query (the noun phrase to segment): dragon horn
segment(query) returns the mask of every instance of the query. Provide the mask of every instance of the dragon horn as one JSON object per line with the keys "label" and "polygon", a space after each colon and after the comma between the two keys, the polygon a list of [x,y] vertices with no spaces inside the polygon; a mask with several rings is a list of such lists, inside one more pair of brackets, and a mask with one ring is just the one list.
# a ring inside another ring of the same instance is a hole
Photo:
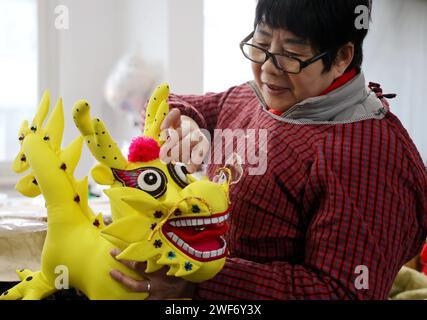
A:
{"label": "dragon horn", "polygon": [[158,86],[151,96],[151,97],[147,106],[145,123],[144,130],[144,136],[147,137],[152,138],[156,141],[161,145],[165,142],[160,139],[160,127],[163,121],[167,115],[169,111],[169,106],[167,100],[169,96],[169,84],[163,84]]}
{"label": "dragon horn", "polygon": [[[26,171],[29,167],[29,164],[24,153],[23,152],[21,147],[21,150],[15,158],[12,164],[12,170],[16,173],[22,173]],[[20,144],[22,145],[23,140],[30,130],[28,127],[28,122],[27,120],[23,121],[23,122],[19,131],[19,136]]]}
{"label": "dragon horn", "polygon": [[66,169],[67,171],[70,175],[74,175],[74,172],[79,162],[81,156],[83,145],[83,138],[79,136],[78,138],[77,138],[65,148],[61,151],[60,156],[61,161],[66,165]]}
{"label": "dragon horn", "polygon": [[124,169],[128,166],[128,162],[122,154],[119,148],[107,130],[103,122],[99,119],[92,119],[90,113],[90,104],[85,100],[80,100],[73,106],[73,117],[76,126],[84,138],[86,143],[92,154],[99,162],[111,168]]}
{"label": "dragon horn", "polygon": [[40,103],[36,114],[32,122],[31,128],[35,131],[36,130],[41,127],[46,117],[49,110],[50,102],[50,95],[49,91],[46,90],[44,93]]}
{"label": "dragon horn", "polygon": [[57,103],[54,109],[49,117],[46,125],[44,129],[45,129],[49,139],[52,143],[53,149],[56,151],[60,151],[62,142],[64,127],[64,121],[63,102],[61,97]]}

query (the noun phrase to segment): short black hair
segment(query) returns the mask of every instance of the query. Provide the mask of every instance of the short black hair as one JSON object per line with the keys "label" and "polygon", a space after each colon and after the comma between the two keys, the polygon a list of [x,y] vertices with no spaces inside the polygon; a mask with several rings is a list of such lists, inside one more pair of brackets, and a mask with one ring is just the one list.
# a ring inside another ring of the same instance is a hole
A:
{"label": "short black hair", "polygon": [[322,59],[325,67],[324,73],[329,71],[341,47],[349,42],[354,43],[354,57],[352,62],[347,69],[361,68],[363,60],[363,42],[368,32],[367,28],[356,29],[356,19],[360,14],[356,13],[356,8],[361,5],[369,8],[369,22],[371,19],[372,0],[258,0],[256,11],[255,28],[262,23],[274,28],[284,29],[309,42],[314,49],[319,53],[329,50],[329,54]]}

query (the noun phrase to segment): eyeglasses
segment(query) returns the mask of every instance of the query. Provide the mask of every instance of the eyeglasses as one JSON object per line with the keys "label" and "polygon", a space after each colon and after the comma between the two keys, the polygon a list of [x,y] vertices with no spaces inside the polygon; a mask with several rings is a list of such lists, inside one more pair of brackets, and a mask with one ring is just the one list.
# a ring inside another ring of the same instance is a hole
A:
{"label": "eyeglasses", "polygon": [[240,47],[245,57],[250,60],[254,62],[259,64],[263,64],[271,58],[276,68],[285,72],[294,74],[298,74],[305,68],[324,57],[330,52],[327,51],[322,53],[308,60],[304,61],[301,60],[288,54],[278,54],[272,53],[265,49],[261,47],[252,44],[247,42],[252,38],[253,38],[254,32],[253,32],[240,42]]}

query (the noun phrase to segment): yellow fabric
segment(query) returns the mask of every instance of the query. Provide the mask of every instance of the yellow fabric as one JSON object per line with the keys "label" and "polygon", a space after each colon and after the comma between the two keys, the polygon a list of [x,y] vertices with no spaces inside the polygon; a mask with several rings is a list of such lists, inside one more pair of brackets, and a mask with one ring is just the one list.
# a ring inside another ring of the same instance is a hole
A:
{"label": "yellow fabric", "polygon": [[[48,215],[48,231],[42,254],[42,270],[36,273],[26,270],[16,271],[23,281],[2,295],[0,299],[41,299],[57,291],[58,274],[57,267],[65,266],[69,273],[69,285],[80,290],[90,299],[146,299],[148,294],[130,292],[110,277],[109,272],[114,269],[137,279],[142,278],[111,257],[110,252],[114,247],[123,250],[118,258],[139,261],[147,261],[147,273],[154,272],[164,266],[169,266],[168,275],[181,277],[194,282],[200,282],[211,278],[220,271],[225,262],[225,254],[199,258],[190,257],[187,252],[164,234],[164,228],[172,222],[196,219],[213,220],[226,216],[229,209],[228,190],[229,181],[215,183],[206,179],[198,180],[188,174],[188,185],[184,188],[172,177],[168,167],[158,159],[145,163],[129,163],[122,154],[100,119],[91,119],[89,103],[83,100],[76,103],[73,109],[74,122],[82,135],[64,149],[60,149],[64,124],[62,101],[60,99],[44,128],[43,123],[49,110],[49,94],[45,92],[31,127],[25,121],[19,132],[21,149],[13,164],[13,171],[21,173],[31,168],[32,172],[19,181],[16,189],[26,196],[35,196],[41,193],[45,198]],[[104,226],[102,216],[95,216],[88,205],[88,185],[87,178],[77,182],[73,173],[79,161],[84,140],[92,153],[100,162],[92,172],[96,181],[111,186],[106,192],[110,199],[114,222],[108,227]],[[165,192],[157,198],[140,189],[125,187],[114,175],[113,168],[128,171],[143,168],[154,168],[163,173],[167,180]],[[144,135],[161,143],[160,126],[168,111],[167,98],[170,90],[166,84],[157,88],[150,100]]]}
{"label": "yellow fabric", "polygon": [[66,267],[69,273],[69,285],[79,289],[92,299],[146,299],[147,293],[131,293],[110,277],[109,272],[113,269],[117,269],[130,276],[141,279],[136,273],[129,270],[110,256],[110,252],[115,246],[103,238],[100,233],[103,226],[102,217],[94,215],[88,206],[88,190],[87,179],[77,181],[73,174],[81,154],[83,139],[79,137],[65,149],[60,148],[64,125],[62,101],[60,100],[45,127],[41,127],[49,109],[49,94],[45,93],[36,115],[30,128],[27,121],[22,126],[19,133],[21,149],[13,164],[13,169],[17,172],[23,172],[28,169],[32,168],[32,173],[19,181],[16,188],[24,195],[31,196],[42,193],[45,199],[48,215],[48,230],[41,261],[42,270],[38,272],[32,272],[28,270],[16,271],[23,281],[0,296],[0,299],[41,299],[56,291],[55,282],[61,274],[56,273],[58,267],[62,266]]}

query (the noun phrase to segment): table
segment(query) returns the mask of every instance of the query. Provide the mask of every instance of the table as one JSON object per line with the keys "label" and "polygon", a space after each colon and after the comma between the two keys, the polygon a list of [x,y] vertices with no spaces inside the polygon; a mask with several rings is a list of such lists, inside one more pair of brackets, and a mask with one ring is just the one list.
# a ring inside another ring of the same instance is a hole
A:
{"label": "table", "polygon": [[[14,270],[25,268],[33,271],[40,270],[40,260],[47,229],[47,213],[44,205],[44,201],[43,197],[38,197],[34,199],[23,198],[10,198],[0,195],[0,282],[13,282],[20,281]],[[108,198],[102,197],[89,200],[89,205],[95,213],[101,212],[106,220],[111,220],[111,213]]]}

